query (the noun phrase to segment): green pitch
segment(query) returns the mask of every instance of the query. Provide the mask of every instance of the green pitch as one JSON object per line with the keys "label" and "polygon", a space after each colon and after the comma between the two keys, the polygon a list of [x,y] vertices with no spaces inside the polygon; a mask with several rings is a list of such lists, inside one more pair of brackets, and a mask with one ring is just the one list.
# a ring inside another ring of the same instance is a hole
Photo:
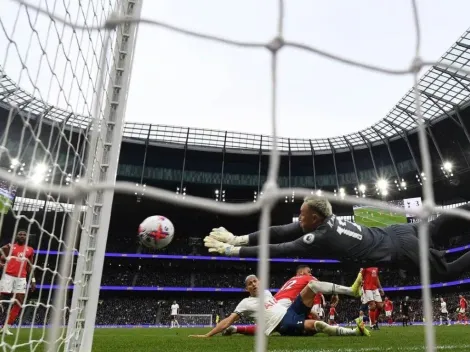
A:
{"label": "green pitch", "polygon": [[354,209],[355,222],[361,225],[369,227],[383,227],[394,224],[401,223],[407,223],[407,218],[403,214],[399,214],[384,210],[371,207],[360,208]]}
{"label": "green pitch", "polygon": [[[218,336],[207,339],[199,339],[189,338],[188,335],[206,333],[209,329],[195,329],[183,328],[177,329],[157,328],[137,329],[95,329],[95,338],[93,348],[93,352],[124,351],[152,352],[157,351],[212,352],[253,351],[254,338],[238,335],[227,337]],[[309,351],[326,352],[384,352],[388,351],[409,352],[424,351],[424,328],[419,326],[403,327],[383,327],[380,331],[372,332],[372,337],[329,337],[322,335],[311,337],[282,337],[278,335],[274,335],[269,338],[269,351],[286,352],[305,352]],[[465,352],[470,351],[470,326],[455,325],[450,327],[444,326],[436,328],[438,350],[444,350],[448,352]],[[22,331],[16,344],[28,342],[29,331]],[[16,347],[15,351],[31,351],[33,346]],[[6,337],[4,341],[11,346],[15,341],[15,336]],[[35,351],[46,351],[44,345],[36,345]],[[36,330],[32,336],[36,339],[40,338],[40,331]],[[9,350],[3,343],[4,352]]]}

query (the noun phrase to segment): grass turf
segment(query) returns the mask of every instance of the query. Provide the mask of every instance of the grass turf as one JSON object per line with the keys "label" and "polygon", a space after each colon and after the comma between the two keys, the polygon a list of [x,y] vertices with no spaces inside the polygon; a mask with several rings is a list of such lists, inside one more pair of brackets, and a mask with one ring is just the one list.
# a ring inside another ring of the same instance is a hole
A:
{"label": "grass turf", "polygon": [[[210,352],[221,351],[225,352],[240,351],[253,351],[254,337],[238,335],[227,337],[217,336],[207,339],[188,338],[189,334],[204,334],[210,329],[179,328],[181,329],[153,328],[142,329],[136,328],[134,329],[96,329],[93,350],[97,352],[114,351],[137,351],[141,352],[160,351]],[[408,327],[382,327],[380,331],[373,331],[371,337],[330,337],[323,335],[319,335],[312,337],[282,337],[278,335],[274,335],[269,338],[269,351],[286,352],[305,352],[309,351],[324,352],[347,352],[424,351],[424,328],[420,326],[412,326]],[[436,327],[438,350],[461,352],[470,351],[470,326],[453,325],[449,326]],[[22,330],[18,339],[18,343],[24,343],[28,341],[29,331]],[[15,351],[32,351],[31,346],[18,347]],[[5,338],[6,343],[12,345],[15,340],[15,336]],[[33,332],[34,338],[40,338],[41,331],[37,330]],[[44,345],[34,349],[40,351],[46,350]]]}
{"label": "grass turf", "polygon": [[361,225],[369,227],[383,227],[399,223],[407,223],[407,217],[401,214],[392,214],[387,211],[370,207],[365,207],[361,208],[354,209],[355,222]]}

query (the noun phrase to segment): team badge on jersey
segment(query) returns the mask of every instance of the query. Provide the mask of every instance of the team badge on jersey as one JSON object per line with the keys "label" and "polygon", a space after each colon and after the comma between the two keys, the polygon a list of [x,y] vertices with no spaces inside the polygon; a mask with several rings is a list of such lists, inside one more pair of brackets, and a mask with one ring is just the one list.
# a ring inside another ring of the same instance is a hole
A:
{"label": "team badge on jersey", "polygon": [[304,235],[303,239],[304,243],[309,244],[313,243],[315,238],[315,235],[310,233],[311,234]]}

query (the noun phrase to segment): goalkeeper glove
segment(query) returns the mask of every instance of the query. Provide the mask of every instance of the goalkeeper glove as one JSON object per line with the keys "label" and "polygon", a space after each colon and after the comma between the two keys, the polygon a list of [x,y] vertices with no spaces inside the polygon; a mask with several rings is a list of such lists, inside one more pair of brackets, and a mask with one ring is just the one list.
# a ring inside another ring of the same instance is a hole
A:
{"label": "goalkeeper glove", "polygon": [[236,236],[222,227],[212,229],[211,234],[210,232],[209,236],[218,241],[236,246],[240,246],[247,245],[248,243],[248,235],[240,236]]}
{"label": "goalkeeper glove", "polygon": [[209,252],[212,253],[217,253],[228,256],[238,256],[239,254],[240,247],[236,247],[232,245],[225,243],[219,241],[210,236],[206,236],[204,239],[204,243],[205,247],[209,248]]}

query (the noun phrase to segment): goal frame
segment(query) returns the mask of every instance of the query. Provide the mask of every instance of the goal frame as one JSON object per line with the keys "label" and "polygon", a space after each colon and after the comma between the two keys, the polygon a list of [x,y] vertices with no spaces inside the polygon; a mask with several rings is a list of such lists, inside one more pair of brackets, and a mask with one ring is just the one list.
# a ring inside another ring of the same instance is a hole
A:
{"label": "goal frame", "polygon": [[177,317],[177,321],[179,317],[209,317],[210,319],[210,323],[209,325],[203,324],[201,325],[206,326],[213,326],[213,315],[211,314],[178,314]]}
{"label": "goal frame", "polygon": [[[87,208],[84,220],[84,225],[80,235],[80,255],[77,260],[74,282],[81,284],[74,285],[65,340],[65,351],[76,352],[86,352],[92,350],[93,340],[107,240],[114,194],[114,190],[98,190],[90,193],[88,197],[90,204]],[[102,120],[97,120],[99,116],[93,116],[95,126],[92,130],[91,143],[87,151],[87,168],[85,178],[88,183],[94,184],[102,182],[115,183],[117,172],[123,132],[125,114],[135,48],[139,23],[133,22],[116,25],[116,37],[114,43],[113,64],[109,74],[106,93],[101,96],[99,91],[95,93],[94,99],[104,99],[104,114]],[[118,0],[115,9],[118,15],[137,17],[141,16],[143,0]],[[79,212],[82,205],[81,201],[75,203],[74,213]],[[60,322],[55,321],[55,328],[61,328]],[[98,137],[103,142],[101,146],[97,144]],[[99,169],[97,170],[94,163],[98,163]],[[77,231],[76,227],[69,231]],[[103,50],[102,55],[106,54]]]}

